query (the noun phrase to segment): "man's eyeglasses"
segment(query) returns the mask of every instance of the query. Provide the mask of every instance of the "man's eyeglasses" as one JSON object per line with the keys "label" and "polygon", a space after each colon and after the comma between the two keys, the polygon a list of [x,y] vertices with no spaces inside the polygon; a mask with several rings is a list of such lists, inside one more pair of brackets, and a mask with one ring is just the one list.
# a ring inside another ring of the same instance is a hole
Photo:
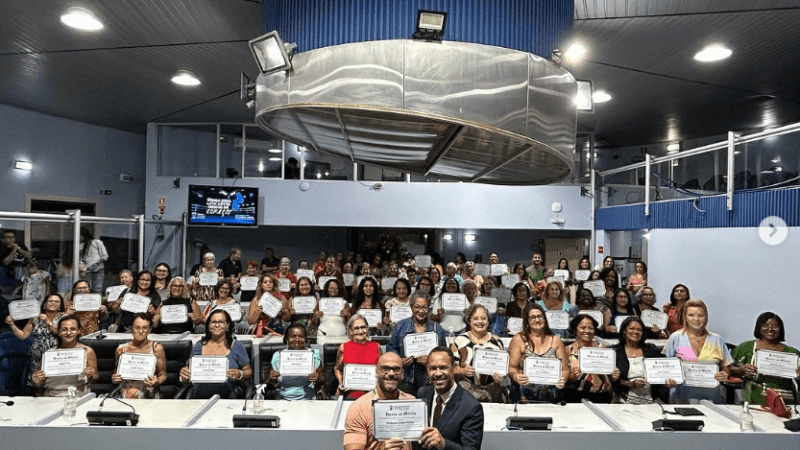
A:
{"label": "man's eyeglasses", "polygon": [[379,366],[379,370],[384,374],[389,374],[387,373],[392,372],[395,374],[399,374],[402,372],[403,368],[398,366],[393,367],[387,366]]}

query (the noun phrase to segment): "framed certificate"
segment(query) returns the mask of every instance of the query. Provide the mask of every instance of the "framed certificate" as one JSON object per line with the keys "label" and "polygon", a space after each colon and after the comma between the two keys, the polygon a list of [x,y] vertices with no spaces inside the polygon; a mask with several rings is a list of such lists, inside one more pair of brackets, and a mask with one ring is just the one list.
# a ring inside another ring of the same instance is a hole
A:
{"label": "framed certificate", "polygon": [[369,327],[377,327],[378,324],[382,322],[383,317],[380,309],[361,309],[356,313],[363,316],[366,320]]}
{"label": "framed certificate", "polygon": [[283,302],[268,293],[264,293],[261,297],[259,301],[259,305],[262,309],[263,313],[267,315],[272,318],[277,318],[283,308]]}
{"label": "framed certificate", "polygon": [[339,297],[330,297],[326,298],[321,298],[319,301],[319,310],[328,315],[339,315],[343,308],[344,302],[343,298]]}
{"label": "framed certificate", "polygon": [[605,296],[606,290],[605,286],[604,281],[600,280],[595,280],[591,281],[585,281],[583,285],[585,289],[587,289],[591,292],[593,296],[597,297],[601,297]]}
{"label": "framed certificate", "polygon": [[317,303],[316,297],[312,296],[297,296],[292,299],[292,303],[296,314],[312,314]]}
{"label": "framed certificate", "polygon": [[42,369],[46,377],[73,375],[79,375],[84,372],[86,364],[86,350],[83,348],[75,348],[71,349],[53,349],[45,351],[42,357]]}
{"label": "framed certificate", "polygon": [[508,273],[508,266],[505,264],[492,264],[491,267],[491,275],[494,276],[501,276],[504,274]]}
{"label": "framed certificate", "polygon": [[655,310],[645,310],[641,312],[641,318],[646,328],[650,328],[654,325],[658,326],[659,329],[666,329],[668,321],[668,314]]}
{"label": "framed certificate", "polygon": [[350,390],[370,391],[375,387],[376,381],[376,365],[360,364],[345,364],[343,372],[343,385],[345,389]]}
{"label": "framed certificate", "polygon": [[343,280],[343,282],[345,286],[352,286],[355,279],[355,274],[351,273],[344,273],[342,274]]}
{"label": "framed certificate", "polygon": [[678,358],[643,358],[645,376],[645,380],[650,384],[666,384],[666,380],[673,379],[677,384],[682,384],[684,380],[681,360]]}
{"label": "framed certificate", "polygon": [[175,324],[184,323],[188,321],[187,309],[186,305],[180,304],[176,305],[161,305],[161,322],[165,324]]}
{"label": "framed certificate", "polygon": [[507,317],[506,326],[508,330],[509,334],[513,335],[517,334],[522,331],[523,322],[522,318],[512,317]]}
{"label": "framed certificate", "polygon": [[485,306],[489,314],[495,314],[497,310],[498,302],[497,298],[493,297],[479,296],[475,298],[475,303]]}
{"label": "framed certificate", "polygon": [[240,303],[227,303],[222,305],[218,304],[212,309],[217,310],[223,310],[227,312],[230,316],[232,321],[237,322],[241,321],[242,315],[242,311]]}
{"label": "framed certificate", "polygon": [[707,388],[716,388],[720,383],[713,377],[719,370],[717,363],[692,362],[684,361],[682,363],[682,367],[685,385],[689,386]]}
{"label": "framed certificate", "polygon": [[576,281],[584,281],[588,280],[589,276],[590,276],[591,272],[590,270],[576,270],[574,273],[574,277]]}
{"label": "framed certificate", "polygon": [[545,313],[549,327],[552,329],[556,329],[561,330],[569,328],[569,324],[570,318],[569,313],[565,311],[545,311]]}
{"label": "framed certificate", "polygon": [[593,347],[581,347],[579,350],[579,365],[581,372],[593,374],[611,374],[615,368],[616,362],[616,353],[613,348]]}
{"label": "framed certificate", "polygon": [[296,276],[298,279],[302,277],[306,277],[313,281],[314,278],[314,274],[313,270],[307,269],[297,269]]}
{"label": "framed certificate", "polygon": [[106,296],[107,302],[114,302],[118,300],[120,296],[128,287],[124,285],[117,285],[119,286],[114,286],[106,288]]}
{"label": "framed certificate", "polygon": [[487,264],[475,264],[475,274],[484,277],[490,276],[491,274],[491,265]]}
{"label": "framed certificate", "polygon": [[755,355],[755,365],[759,374],[769,375],[779,377],[787,378],[791,379],[797,377],[796,370],[798,366],[798,355],[794,353],[781,352],[761,349],[757,349]]}
{"label": "framed certificate", "polygon": [[200,286],[208,287],[209,286],[216,286],[219,280],[219,276],[217,272],[201,272],[199,275],[199,282]]}
{"label": "framed certificate", "polygon": [[441,297],[441,304],[442,308],[446,311],[452,311],[461,312],[467,308],[468,302],[467,298],[465,294],[457,293],[443,293]]}
{"label": "framed certificate", "polygon": [[528,384],[556,385],[561,378],[561,360],[558,358],[543,358],[530,356],[525,358],[523,362],[524,366],[524,373],[528,378]]}
{"label": "framed certificate", "polygon": [[122,304],[120,306],[121,310],[133,313],[142,313],[147,312],[149,305],[150,307],[151,301],[149,297],[143,296],[136,294],[131,293],[127,293],[123,298]]}
{"label": "framed certificate", "polygon": [[397,279],[397,277],[385,277],[381,279],[381,289],[384,291],[390,291],[392,290]]}
{"label": "framed certificate", "polygon": [[412,317],[412,311],[410,305],[392,305],[390,311],[390,318],[391,322],[396,323],[404,319]]}
{"label": "framed certificate", "polygon": [[501,286],[499,287],[492,288],[491,295],[496,298],[499,304],[506,304],[511,301],[512,295],[511,289]]}
{"label": "framed certificate", "polygon": [[439,340],[438,335],[434,332],[425,332],[421,333],[409,333],[403,337],[405,357],[427,356],[431,350],[439,345]]}
{"label": "framed certificate", "polygon": [[244,276],[239,278],[240,288],[243,291],[254,291],[257,289],[259,277]]}
{"label": "framed certificate", "polygon": [[152,354],[131,353],[127,352],[120,355],[119,361],[117,367],[117,372],[124,380],[143,380],[155,374],[157,360],[156,356]]}
{"label": "framed certificate", "polygon": [[505,274],[501,275],[501,285],[510,289],[512,289],[520,280],[519,274],[513,273],[515,274]]}
{"label": "framed certificate", "polygon": [[39,301],[35,299],[29,300],[21,300],[13,301],[8,304],[9,313],[14,320],[20,320],[36,318],[41,314]]}
{"label": "framed certificate", "polygon": [[473,367],[478,374],[491,375],[497,373],[505,376],[508,372],[509,354],[507,351],[476,348],[474,352]]}
{"label": "framed certificate", "polygon": [[320,288],[323,289],[330,280],[333,280],[337,278],[333,276],[320,276],[317,282]]}
{"label": "framed certificate", "polygon": [[222,383],[227,381],[228,358],[224,356],[207,356],[195,355],[190,360],[190,378],[193,383]]}
{"label": "framed certificate", "polygon": [[279,291],[282,292],[290,292],[291,288],[291,280],[288,278],[280,278],[278,279],[278,283]]}
{"label": "framed certificate", "polygon": [[432,264],[431,256],[429,255],[416,255],[414,258],[415,263],[415,267],[420,268],[427,268],[431,266]]}
{"label": "framed certificate", "polygon": [[73,307],[76,311],[80,312],[85,311],[96,311],[100,308],[102,299],[100,294],[93,293],[95,294],[75,294],[72,299],[73,303]]}
{"label": "framed certificate", "polygon": [[579,312],[578,310],[578,315],[587,315],[591,317],[596,320],[600,327],[604,325],[604,316],[602,311],[594,310],[580,310]]}
{"label": "framed certificate", "polygon": [[279,371],[282,376],[306,376],[315,371],[313,352],[312,350],[290,350],[286,349],[279,352]]}
{"label": "framed certificate", "polygon": [[428,425],[427,405],[420,399],[409,399],[407,400],[373,400],[372,404],[374,436],[376,440],[386,440],[392,438],[399,438],[409,441],[416,441],[420,439],[422,432]]}

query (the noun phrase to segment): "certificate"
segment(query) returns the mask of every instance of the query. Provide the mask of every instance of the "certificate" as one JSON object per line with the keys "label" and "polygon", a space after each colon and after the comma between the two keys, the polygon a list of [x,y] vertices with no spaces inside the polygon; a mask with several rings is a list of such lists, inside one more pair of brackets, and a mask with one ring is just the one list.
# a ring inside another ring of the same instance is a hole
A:
{"label": "certificate", "polygon": [[290,350],[286,349],[279,352],[279,366],[277,369],[282,376],[306,376],[314,372],[315,368],[314,359],[312,350]]}
{"label": "certificate", "polygon": [[500,276],[509,272],[508,267],[506,264],[492,264],[491,267],[491,275],[494,276]]}
{"label": "certificate", "polygon": [[412,311],[410,305],[392,305],[390,311],[390,318],[391,322],[396,323],[402,320],[407,318],[412,317]]}
{"label": "certificate", "polygon": [[136,294],[131,293],[127,293],[123,298],[122,304],[120,306],[121,310],[133,313],[142,313],[147,312],[149,305],[150,307],[151,302],[150,298]]}
{"label": "certificate", "polygon": [[119,286],[114,286],[106,288],[106,296],[107,302],[114,302],[118,300],[120,296],[128,287],[124,285],[117,285]]}
{"label": "certificate", "polygon": [[279,278],[278,281],[279,291],[282,292],[289,292],[291,289],[291,280],[288,278]]}
{"label": "certificate", "polygon": [[382,322],[383,317],[382,313],[380,309],[361,309],[356,313],[363,316],[366,320],[369,327],[377,327],[378,324]]}
{"label": "certificate", "polygon": [[683,361],[682,366],[685,383],[686,386],[700,387],[705,388],[715,388],[720,384],[713,376],[720,371],[716,363],[693,362]]}
{"label": "certificate", "polygon": [[528,378],[528,384],[555,385],[561,380],[561,360],[558,358],[544,358],[529,356],[524,359],[524,373]]}
{"label": "certificate", "polygon": [[681,362],[680,358],[643,358],[644,365],[645,377],[646,382],[650,384],[666,384],[666,380],[671,379],[677,383],[682,384],[684,379]]}
{"label": "certificate", "polygon": [[255,291],[257,287],[259,278],[258,277],[244,276],[239,279],[240,287],[241,291]]}
{"label": "certificate", "polygon": [[350,390],[370,391],[375,387],[376,381],[376,365],[360,364],[345,364],[343,372],[343,385],[345,389]]}
{"label": "certificate", "polygon": [[569,313],[565,311],[546,311],[545,313],[549,327],[552,329],[558,329],[560,330],[569,328],[569,324],[570,318]]}
{"label": "certificate", "polygon": [[496,287],[492,289],[491,294],[497,299],[498,303],[502,304],[506,304],[511,301],[512,295],[511,289],[504,287]]}
{"label": "certificate", "polygon": [[475,274],[484,277],[490,276],[491,274],[491,265],[487,264],[475,264]]}
{"label": "certificate", "polygon": [[8,304],[10,316],[15,320],[19,320],[37,318],[41,314],[39,301],[35,299],[29,300],[21,300],[13,301]]}
{"label": "certificate", "polygon": [[73,375],[79,375],[84,372],[86,364],[86,350],[83,348],[76,348],[72,349],[53,349],[45,351],[42,357],[42,369],[46,377]]}
{"label": "certificate", "polygon": [[654,325],[658,326],[659,329],[666,329],[668,321],[668,314],[655,310],[645,310],[641,312],[641,318],[646,328],[650,328]]}
{"label": "certificate", "polygon": [[588,280],[589,276],[590,276],[591,272],[590,270],[577,270],[574,272],[574,276],[575,280],[580,281],[584,281]]}
{"label": "certificate", "polygon": [[403,337],[405,357],[427,356],[431,350],[439,345],[439,340],[438,335],[434,332],[425,332],[421,333],[409,333]]}
{"label": "certificate", "polygon": [[623,316],[619,316],[615,317],[614,324],[614,325],[617,329],[618,333],[621,328],[621,325],[623,321],[629,317],[632,317],[629,315],[625,315]]}
{"label": "certificate", "polygon": [[292,303],[296,314],[312,314],[317,303],[316,297],[312,296],[298,296],[293,298]]}
{"label": "certificate", "polygon": [[263,313],[267,315],[272,318],[277,318],[283,308],[283,302],[268,293],[264,293],[259,300],[259,305],[262,309]]}
{"label": "certificate", "polygon": [[798,366],[798,355],[793,353],[782,352],[758,349],[755,354],[755,365],[759,374],[769,375],[778,377],[789,378],[793,378],[797,377],[796,369]]}
{"label": "certificate", "polygon": [[602,311],[594,310],[580,310],[579,312],[578,310],[578,315],[582,315],[581,314],[590,316],[596,320],[599,326],[603,326],[604,322],[604,316]]}
{"label": "certificate", "polygon": [[431,256],[429,255],[417,255],[414,257],[415,267],[420,268],[427,268],[431,266],[432,264]]}
{"label": "certificate", "polygon": [[227,303],[222,305],[218,304],[212,310],[223,310],[227,312],[230,316],[232,321],[237,322],[241,321],[242,315],[242,311],[240,303]]}
{"label": "certificate", "polygon": [[102,299],[100,294],[75,294],[72,299],[73,303],[73,308],[77,311],[96,311],[100,308]]}
{"label": "certificate", "polygon": [[306,277],[310,279],[314,279],[314,274],[313,270],[307,269],[297,269],[296,276],[298,279],[302,277]]}
{"label": "certificate", "polygon": [[343,307],[344,302],[343,298],[339,297],[320,298],[319,305],[319,310],[328,315],[339,315]]}
{"label": "certificate", "polygon": [[450,311],[463,312],[463,310],[467,308],[468,302],[467,298],[465,294],[457,293],[442,293],[441,304],[442,308],[446,311]]}
{"label": "certificate", "polygon": [[217,272],[201,272],[199,275],[199,282],[200,286],[216,286],[219,280],[219,276]]}
{"label": "certificate", "polygon": [[222,383],[227,381],[228,358],[224,356],[207,356],[195,355],[190,360],[190,378],[193,383]]}
{"label": "certificate", "polygon": [[126,352],[120,355],[117,368],[117,372],[124,380],[143,380],[155,374],[157,358],[152,354],[143,354]]}
{"label": "certificate", "polygon": [[552,282],[557,282],[561,285],[562,289],[566,286],[565,282],[565,278],[564,278],[560,276],[552,276],[545,279],[548,284]]}
{"label": "certificate", "polygon": [[188,318],[187,313],[187,309],[186,305],[180,304],[175,305],[161,305],[161,322],[165,324],[178,324],[187,322]]}
{"label": "certificate", "polygon": [[603,280],[594,280],[592,281],[585,281],[583,285],[585,289],[587,289],[591,292],[593,296],[597,297],[601,297],[605,296],[606,292],[606,288]]}
{"label": "certificate", "polygon": [[472,365],[477,374],[492,375],[495,373],[505,376],[508,372],[509,354],[507,351],[476,348],[474,352],[473,364]]}
{"label": "certificate", "polygon": [[475,303],[485,306],[489,314],[495,314],[497,310],[498,300],[494,297],[479,296],[475,298]]}
{"label": "certificate", "polygon": [[385,277],[381,279],[381,289],[384,291],[390,291],[393,289],[394,285],[397,280],[397,277]]}
{"label": "certificate", "polygon": [[514,335],[522,331],[523,322],[522,318],[512,317],[507,317],[506,327],[508,330],[509,334]]}
{"label": "certificate", "polygon": [[317,279],[317,283],[321,289],[324,289],[327,283],[331,280],[337,279],[335,278],[337,277],[329,276],[320,276],[318,280]]}
{"label": "certificate", "polygon": [[611,374],[615,368],[616,362],[616,351],[612,348],[590,347],[581,347],[579,350],[579,365],[581,372],[593,374]]}
{"label": "certificate", "polygon": [[519,275],[515,273],[513,274],[505,274],[501,276],[501,285],[510,289],[512,289],[520,280]]}
{"label": "certificate", "polygon": [[569,270],[566,270],[560,269],[558,270],[554,270],[554,276],[557,277],[561,277],[561,279],[566,281],[570,279],[570,274]]}
{"label": "certificate", "polygon": [[423,429],[428,426],[427,406],[423,400],[417,399],[407,400],[372,400],[374,438],[378,440],[386,440],[392,438],[400,438],[407,441],[416,441],[420,439]]}
{"label": "certificate", "polygon": [[351,273],[344,273],[342,274],[343,280],[343,282],[345,286],[352,286],[355,279],[355,274]]}

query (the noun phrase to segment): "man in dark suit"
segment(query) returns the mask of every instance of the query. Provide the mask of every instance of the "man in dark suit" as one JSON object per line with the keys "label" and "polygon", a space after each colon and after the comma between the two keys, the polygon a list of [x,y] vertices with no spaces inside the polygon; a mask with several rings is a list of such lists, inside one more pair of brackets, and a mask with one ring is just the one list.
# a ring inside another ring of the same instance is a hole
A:
{"label": "man in dark suit", "polygon": [[477,450],[481,448],[484,421],[482,405],[469,393],[455,383],[455,375],[454,371],[455,359],[451,351],[445,347],[436,347],[428,355],[426,367],[431,385],[421,387],[417,393],[417,398],[422,399],[427,403],[430,414],[430,426],[424,429],[420,442],[414,444],[415,449],[459,450],[464,449]]}

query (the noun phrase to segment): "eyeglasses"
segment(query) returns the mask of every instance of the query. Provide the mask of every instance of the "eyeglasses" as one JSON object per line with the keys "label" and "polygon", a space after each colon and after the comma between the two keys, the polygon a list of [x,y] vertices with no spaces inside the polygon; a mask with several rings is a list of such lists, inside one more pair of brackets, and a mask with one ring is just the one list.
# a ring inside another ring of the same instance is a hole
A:
{"label": "eyeglasses", "polygon": [[771,330],[776,331],[780,330],[780,326],[778,325],[774,325],[764,324],[759,328],[766,330]]}
{"label": "eyeglasses", "polygon": [[228,322],[226,321],[221,321],[218,320],[214,321],[210,321],[209,323],[210,325],[219,326],[223,326],[227,325]]}
{"label": "eyeglasses", "polygon": [[355,331],[361,331],[368,330],[368,326],[354,326],[350,328],[352,329],[350,330]]}
{"label": "eyeglasses", "polygon": [[384,374],[389,374],[387,373],[392,372],[395,374],[399,374],[402,372],[403,368],[399,366],[392,366],[394,367],[386,366],[379,366],[379,370]]}
{"label": "eyeglasses", "polygon": [[410,308],[414,311],[418,311],[427,310],[428,308],[427,306],[421,305],[415,305]]}
{"label": "eyeglasses", "polygon": [[79,330],[76,328],[63,328],[65,329],[61,329],[58,331],[62,334],[73,334],[78,332]]}
{"label": "eyeglasses", "polygon": [[150,328],[148,327],[131,327],[132,331],[137,332],[145,332],[149,331]]}
{"label": "eyeglasses", "polygon": [[542,315],[530,315],[532,316],[528,316],[528,321],[535,321],[544,320],[545,317]]}

